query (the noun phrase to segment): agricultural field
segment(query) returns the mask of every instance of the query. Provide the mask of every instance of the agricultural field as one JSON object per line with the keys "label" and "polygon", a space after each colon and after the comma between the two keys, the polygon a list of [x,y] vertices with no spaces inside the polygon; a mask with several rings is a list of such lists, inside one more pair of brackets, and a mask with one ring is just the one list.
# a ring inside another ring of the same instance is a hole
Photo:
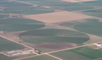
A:
{"label": "agricultural field", "polygon": [[[83,19],[92,18],[94,17],[90,16],[78,13],[70,12],[64,11],[60,11],[62,12],[56,12],[43,14],[31,15],[26,15],[23,17],[36,20],[41,21],[47,23],[55,23],[66,22],[79,20]],[[40,17],[40,18],[39,19],[39,17]],[[74,17],[74,18],[73,19],[73,17]]]}
{"label": "agricultural field", "polygon": [[87,19],[87,21],[85,22],[80,23],[75,25],[74,28],[79,31],[85,32],[91,34],[97,35],[98,36],[102,36],[102,32],[101,34],[102,30],[102,27],[101,29],[102,23],[102,22],[96,19]]}
{"label": "agricultural field", "polygon": [[84,2],[82,3],[90,6],[100,6],[101,8],[102,4],[101,5],[102,1],[102,0],[95,0],[97,1],[92,1]]}
{"label": "agricultural field", "polygon": [[81,11],[84,13],[88,15],[97,17],[101,18],[102,16],[102,9],[94,9],[96,10],[91,10]]}
{"label": "agricultural field", "polygon": [[88,41],[89,40],[89,36],[88,36],[85,34],[74,31],[69,30],[57,29],[41,29],[39,30],[35,30],[29,31],[22,33],[18,36],[20,36],[20,40],[21,38],[25,43],[26,44],[32,46],[43,48],[52,49],[59,49],[75,47],[78,45],[84,44],[83,43]]}
{"label": "agricultural field", "polygon": [[8,15],[0,15],[0,19],[10,16]]}
{"label": "agricultural field", "polygon": [[15,43],[7,40],[1,37],[0,38],[0,52],[3,51],[8,51],[15,50],[24,49],[25,47],[21,45]]}
{"label": "agricultural field", "polygon": [[100,58],[102,57],[102,53],[101,55],[102,51],[102,50],[98,49],[94,49],[89,47],[81,47],[79,48],[70,50],[70,51],[78,54],[89,58],[91,59],[95,59]]}
{"label": "agricultural field", "polygon": [[1,54],[0,55],[0,60],[12,60],[12,58],[5,56]]}
{"label": "agricultural field", "polygon": [[[55,56],[60,57],[64,60],[69,60],[67,59],[72,60],[77,60],[75,59],[80,60],[90,60],[97,59],[102,57],[102,53],[101,55],[102,51],[101,49],[94,49],[90,47],[86,46],[84,47],[82,47],[74,49],[63,51],[54,53],[50,53]],[[73,57],[74,57],[74,58],[73,59]]]}
{"label": "agricultural field", "polygon": [[7,13],[20,14],[35,14],[48,13],[53,12],[53,9],[41,7],[40,6],[38,7],[34,7],[33,4],[28,4],[17,2],[13,2],[15,1],[11,2],[0,2],[0,6],[5,8],[1,10],[3,11],[0,11],[0,13]]}
{"label": "agricultural field", "polygon": [[[102,27],[101,29],[102,23],[102,1],[100,0],[58,0],[0,0],[0,52],[5,51],[20,50],[25,48],[26,47],[33,48],[35,53],[33,53],[26,55],[21,55],[13,57],[8,57],[1,54],[0,55],[0,60],[100,60],[102,57],[102,49],[98,49],[94,48],[93,44],[102,41]],[[15,42],[8,41],[11,40]],[[37,51],[38,49],[38,53]]]}
{"label": "agricultural field", "polygon": [[75,53],[68,50],[59,52],[53,53],[50,54],[53,55],[57,57],[59,57],[64,60],[93,60],[89,58]]}
{"label": "agricultural field", "polygon": [[[67,2],[58,0],[54,0],[50,1],[52,0],[48,1],[49,0],[45,1],[47,0],[38,1],[40,0],[33,1],[35,0],[31,1],[26,1],[26,3],[36,4],[42,6],[48,6],[53,9],[57,9],[67,11],[75,11],[87,9],[93,9],[95,7],[93,6],[88,6],[87,4],[75,3]],[[46,1],[46,5],[45,3]]]}
{"label": "agricultural field", "polygon": [[20,31],[27,30],[31,30],[39,28],[44,27],[44,23],[39,21],[29,19],[21,18],[10,18],[6,19],[0,19],[1,23],[0,21],[0,30],[3,31],[10,31],[8,32],[13,31]]}
{"label": "agricultural field", "polygon": [[58,60],[56,59],[46,55],[42,55],[40,56],[36,56],[31,58],[23,59],[21,60]]}

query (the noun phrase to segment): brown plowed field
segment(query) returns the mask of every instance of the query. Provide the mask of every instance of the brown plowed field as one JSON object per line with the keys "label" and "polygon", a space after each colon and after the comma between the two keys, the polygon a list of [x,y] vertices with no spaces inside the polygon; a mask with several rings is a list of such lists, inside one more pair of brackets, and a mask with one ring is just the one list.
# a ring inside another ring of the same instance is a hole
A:
{"label": "brown plowed field", "polygon": [[40,21],[47,23],[55,23],[59,22],[72,21],[80,20],[83,19],[92,18],[94,17],[90,16],[78,13],[72,12],[63,11],[61,12],[55,12],[42,14],[32,15],[25,15],[24,17],[31,19],[37,20]]}
{"label": "brown plowed field", "polygon": [[77,45],[72,43],[68,43],[64,42],[65,43],[40,43],[36,44],[28,43],[23,43],[30,46],[40,47],[41,48],[54,49],[59,49],[72,48],[77,46]]}

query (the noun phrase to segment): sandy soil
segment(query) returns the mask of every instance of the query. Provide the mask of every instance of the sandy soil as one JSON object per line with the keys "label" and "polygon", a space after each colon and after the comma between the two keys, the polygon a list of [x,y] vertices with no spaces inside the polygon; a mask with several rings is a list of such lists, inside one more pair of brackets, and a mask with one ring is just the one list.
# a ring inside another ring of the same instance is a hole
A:
{"label": "sandy soil", "polygon": [[63,22],[68,21],[66,22],[70,21],[81,20],[81,19],[94,18],[92,16],[84,15],[79,13],[71,12],[64,11],[60,12],[55,12],[42,14],[32,15],[25,15],[24,17],[31,19],[37,20],[40,21],[47,23],[54,23]]}
{"label": "sandy soil", "polygon": [[67,42],[61,43],[47,43],[49,42],[45,43],[47,42],[43,43],[34,44],[30,43],[23,43],[30,46],[34,46],[42,48],[55,49],[59,49],[72,48],[77,46],[78,45],[71,43],[65,43]]}
{"label": "sandy soil", "polygon": [[61,1],[72,2],[81,2],[92,1],[96,1],[94,0],[63,0]]}

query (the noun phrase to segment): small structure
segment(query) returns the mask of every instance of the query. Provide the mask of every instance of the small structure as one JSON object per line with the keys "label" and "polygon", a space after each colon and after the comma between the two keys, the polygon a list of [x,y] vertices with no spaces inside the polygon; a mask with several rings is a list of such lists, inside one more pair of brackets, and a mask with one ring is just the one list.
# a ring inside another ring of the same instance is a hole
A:
{"label": "small structure", "polygon": [[101,49],[102,47],[102,45],[99,43],[95,43],[95,44],[97,47],[97,49]]}
{"label": "small structure", "polygon": [[35,49],[35,53],[41,54],[41,51],[37,49]]}
{"label": "small structure", "polygon": [[38,7],[38,5],[33,5],[33,7]]}

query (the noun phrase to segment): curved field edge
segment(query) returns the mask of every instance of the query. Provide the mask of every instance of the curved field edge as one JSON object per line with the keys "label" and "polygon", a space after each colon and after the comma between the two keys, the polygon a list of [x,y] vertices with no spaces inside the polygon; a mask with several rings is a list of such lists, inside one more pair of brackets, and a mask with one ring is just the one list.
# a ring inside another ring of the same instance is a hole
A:
{"label": "curved field edge", "polygon": [[54,43],[67,42],[72,43],[81,44],[88,41],[90,39],[89,36],[88,36],[85,34],[73,31],[69,30],[57,29],[42,29],[40,30],[35,30],[29,31],[22,33],[19,35],[22,40],[29,43],[40,43],[49,42]]}
{"label": "curved field edge", "polygon": [[7,19],[0,19],[1,23],[0,21],[0,30],[3,31],[18,31],[31,30],[43,27],[46,25],[42,22],[34,20],[23,18],[9,18]]}
{"label": "curved field edge", "polygon": [[89,19],[85,22],[83,22],[75,25],[74,28],[79,31],[91,34],[99,36],[102,36],[102,30],[101,25],[102,27],[102,22],[96,19]]}

